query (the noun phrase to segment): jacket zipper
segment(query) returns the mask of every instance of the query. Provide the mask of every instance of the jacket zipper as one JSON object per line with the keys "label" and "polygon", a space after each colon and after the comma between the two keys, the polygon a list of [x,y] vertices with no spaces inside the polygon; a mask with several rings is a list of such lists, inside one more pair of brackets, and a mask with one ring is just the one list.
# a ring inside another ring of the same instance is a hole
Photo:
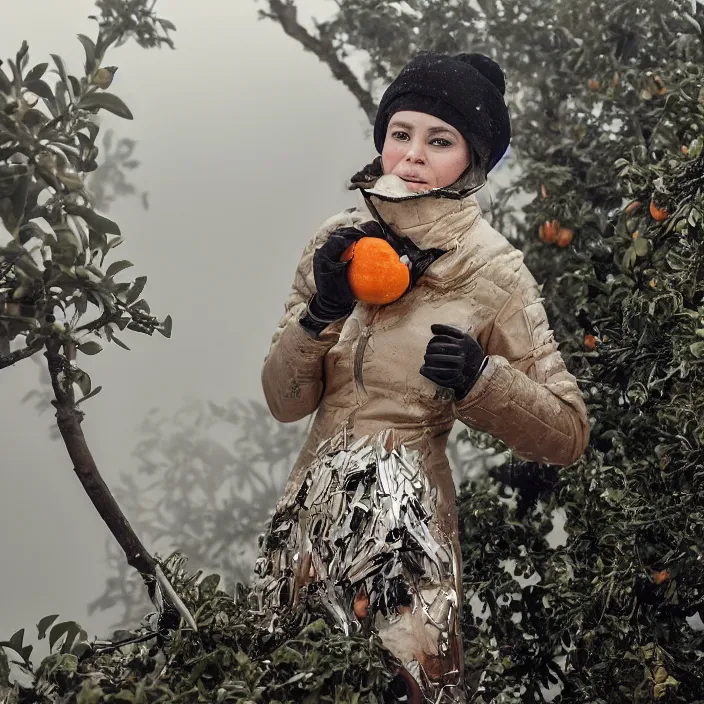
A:
{"label": "jacket zipper", "polygon": [[361,332],[359,341],[356,349],[353,367],[354,373],[354,379],[358,389],[366,394],[366,390],[364,385],[363,374],[364,355],[369,339],[372,334],[372,326],[379,313],[380,309],[378,306]]}

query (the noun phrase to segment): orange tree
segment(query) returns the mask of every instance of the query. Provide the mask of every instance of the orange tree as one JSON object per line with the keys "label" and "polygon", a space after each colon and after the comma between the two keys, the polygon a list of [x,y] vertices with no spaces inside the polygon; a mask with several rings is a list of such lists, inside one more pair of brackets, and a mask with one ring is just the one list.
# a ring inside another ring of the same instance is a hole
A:
{"label": "orange tree", "polygon": [[[492,222],[524,252],[526,262],[543,287],[545,304],[567,363],[580,380],[593,424],[591,445],[583,460],[563,470],[513,460],[470,485],[460,499],[465,565],[465,635],[473,701],[539,701],[551,684],[561,702],[692,701],[702,698],[702,635],[690,626],[702,603],[704,529],[701,451],[703,380],[699,371],[704,350],[702,335],[701,133],[704,122],[702,4],[660,0],[576,3],[540,0],[463,2],[340,0],[336,15],[307,29],[298,19],[294,1],[261,0],[262,15],[278,22],[287,34],[315,53],[350,90],[371,120],[375,102],[393,74],[419,49],[481,51],[495,58],[505,70],[513,117],[513,149],[519,173],[512,185],[498,194]],[[564,517],[565,543],[558,545],[545,539],[559,517]],[[364,77],[351,71],[360,55],[367,59]],[[530,201],[518,211],[512,204],[517,195]],[[481,616],[469,606],[478,600],[487,610]],[[468,440],[487,442],[469,432]]]}

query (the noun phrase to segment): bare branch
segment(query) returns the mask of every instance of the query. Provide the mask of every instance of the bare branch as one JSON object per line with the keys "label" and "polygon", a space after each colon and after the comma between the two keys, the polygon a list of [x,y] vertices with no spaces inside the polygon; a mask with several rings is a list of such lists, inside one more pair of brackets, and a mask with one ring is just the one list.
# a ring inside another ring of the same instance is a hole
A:
{"label": "bare branch", "polygon": [[332,44],[312,35],[298,22],[295,4],[292,0],[267,0],[270,11],[260,14],[279,23],[282,27],[285,33],[300,43],[304,48],[317,56],[319,60],[327,65],[335,78],[341,82],[354,96],[370,122],[373,126],[377,110],[377,106],[370,92],[363,87],[349,67],[339,58]]}
{"label": "bare branch", "polygon": [[140,572],[152,600],[159,608],[159,599],[154,597],[159,588],[165,596],[168,604],[179,612],[193,629],[197,630],[193,617],[175,593],[155,560],[143,545],[117,503],[109,488],[101,476],[85,438],[81,425],[84,415],[76,404],[69,360],[76,352],[72,348],[67,355],[61,354],[61,344],[56,340],[48,340],[45,355],[54,392],[57,424],[78,478],[87,494],[103,520],[124,551],[128,564]]}
{"label": "bare branch", "polygon": [[12,366],[18,362],[28,358],[35,354],[43,348],[43,342],[42,342],[24,348],[11,353],[5,356],[0,356],[0,369]]}

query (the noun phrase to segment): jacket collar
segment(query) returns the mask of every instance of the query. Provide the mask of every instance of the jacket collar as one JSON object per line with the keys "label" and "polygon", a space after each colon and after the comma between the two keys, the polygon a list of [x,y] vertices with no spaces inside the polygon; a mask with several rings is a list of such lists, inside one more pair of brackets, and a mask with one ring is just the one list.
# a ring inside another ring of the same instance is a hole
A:
{"label": "jacket collar", "polygon": [[481,217],[481,208],[475,195],[468,195],[462,198],[448,197],[442,190],[430,191],[418,194],[408,190],[403,180],[393,175],[380,176],[373,184],[361,189],[366,207],[376,219],[381,218],[398,235],[409,238],[419,248],[426,249],[434,247],[449,248]]}

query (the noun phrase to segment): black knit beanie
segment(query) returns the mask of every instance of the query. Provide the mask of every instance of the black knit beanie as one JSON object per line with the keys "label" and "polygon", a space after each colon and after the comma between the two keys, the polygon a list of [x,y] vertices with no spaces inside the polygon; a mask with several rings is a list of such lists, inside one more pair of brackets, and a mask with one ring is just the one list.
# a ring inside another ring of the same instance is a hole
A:
{"label": "black knit beanie", "polygon": [[477,153],[487,174],[497,164],[509,147],[511,128],[508,110],[504,100],[505,86],[504,74],[498,64],[488,57],[480,54],[461,54],[454,56],[423,51],[404,68],[382,96],[375,121],[374,139],[377,152],[382,152],[390,119],[394,113],[404,110],[416,111],[432,115],[448,123],[458,130]]}

